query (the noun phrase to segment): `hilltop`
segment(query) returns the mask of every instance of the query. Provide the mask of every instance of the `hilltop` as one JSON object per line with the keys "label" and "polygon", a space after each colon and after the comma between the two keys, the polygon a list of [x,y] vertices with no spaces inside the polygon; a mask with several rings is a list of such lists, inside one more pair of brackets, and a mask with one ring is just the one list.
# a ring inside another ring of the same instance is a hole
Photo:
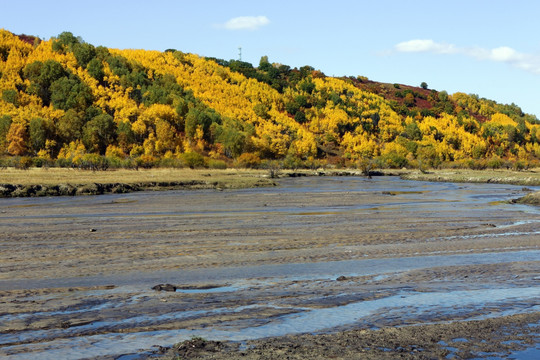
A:
{"label": "hilltop", "polygon": [[4,166],[54,166],[105,169],[109,167],[209,167],[213,168],[281,166],[291,168],[328,166],[369,168],[435,167],[444,166],[479,168],[513,167],[518,169],[538,165],[540,154],[540,123],[536,117],[525,113],[515,104],[501,104],[475,95],[433,90],[425,83],[415,86],[375,82],[362,76],[330,77],[310,66],[296,68],[271,62],[264,55],[257,66],[246,62],[205,57],[172,49],[164,51],[120,50],[91,45],[67,31],[46,41],[33,36],[17,35],[0,29],[0,155]]}

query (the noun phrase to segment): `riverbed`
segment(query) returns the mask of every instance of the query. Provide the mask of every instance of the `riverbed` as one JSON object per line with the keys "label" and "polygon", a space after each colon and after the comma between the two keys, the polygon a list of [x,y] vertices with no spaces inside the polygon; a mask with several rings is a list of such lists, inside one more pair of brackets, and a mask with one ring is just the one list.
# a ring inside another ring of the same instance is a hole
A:
{"label": "riverbed", "polygon": [[[144,358],[159,346],[166,347],[194,337],[235,343],[235,351],[248,351],[264,338],[329,334],[480,321],[518,317],[533,327],[540,308],[540,211],[534,207],[505,202],[540,188],[495,184],[459,184],[406,181],[393,177],[307,177],[281,180],[279,187],[236,190],[167,191],[95,196],[10,199],[0,199],[0,303],[0,355],[16,359]],[[539,348],[533,334],[525,341],[521,338],[500,348],[501,356]],[[460,357],[459,345],[440,344],[439,348]],[[173,284],[177,290],[171,292],[151,290],[155,284]]]}

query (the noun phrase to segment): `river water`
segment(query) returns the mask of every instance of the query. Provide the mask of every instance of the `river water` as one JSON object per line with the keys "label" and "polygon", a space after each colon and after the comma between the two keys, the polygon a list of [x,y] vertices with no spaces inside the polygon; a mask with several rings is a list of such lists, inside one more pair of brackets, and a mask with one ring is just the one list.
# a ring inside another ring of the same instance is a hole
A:
{"label": "river water", "polygon": [[[24,227],[56,227],[89,223],[117,224],[117,230],[101,237],[101,245],[117,241],[117,235],[125,231],[123,218],[140,224],[133,235],[133,246],[149,246],[147,241],[166,241],[169,246],[195,232],[202,252],[223,246],[223,256],[235,259],[229,263],[215,261],[219,266],[196,266],[187,262],[182,269],[143,267],[138,271],[128,268],[96,274],[62,271],[63,263],[44,265],[44,277],[37,272],[32,277],[24,267],[6,268],[0,281],[3,302],[10,305],[0,312],[0,355],[16,359],[38,358],[42,359],[112,357],[148,350],[156,345],[168,346],[194,336],[210,339],[239,341],[291,334],[332,332],[340,330],[470,320],[540,311],[540,213],[537,208],[500,202],[523,195],[522,187],[508,185],[411,182],[389,177],[369,179],[352,177],[284,179],[278,188],[194,192],[178,191],[69,198],[0,199],[3,212],[0,227],[9,236],[2,246],[7,250],[16,240],[23,249],[27,241],[34,257],[43,251],[33,243],[40,235],[39,230],[22,235]],[[156,222],[162,227],[173,223],[182,225],[165,234],[144,230]],[[175,292],[156,292],[150,288],[157,283],[183,285]],[[250,257],[260,254],[259,263],[250,262]],[[12,233],[7,230],[10,223],[15,227]],[[350,238],[362,233],[361,240]],[[196,246],[185,240],[185,247]],[[286,247],[297,241],[299,246]]]}

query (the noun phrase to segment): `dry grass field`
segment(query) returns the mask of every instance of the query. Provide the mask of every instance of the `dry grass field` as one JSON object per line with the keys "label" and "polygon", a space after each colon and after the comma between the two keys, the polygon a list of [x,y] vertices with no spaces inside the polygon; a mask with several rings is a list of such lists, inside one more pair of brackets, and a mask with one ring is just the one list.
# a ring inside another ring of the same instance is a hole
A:
{"label": "dry grass field", "polygon": [[488,183],[498,183],[533,186],[540,186],[540,168],[536,168],[523,171],[518,171],[497,169],[493,170],[448,169],[433,170],[423,173],[417,170],[407,171],[402,174],[402,178],[409,180],[432,181],[457,182]]}
{"label": "dry grass field", "polygon": [[[0,169],[0,184],[37,185],[77,184],[100,183],[122,183],[129,184],[159,182],[203,181],[222,182],[232,187],[248,187],[252,184],[268,177],[268,170],[240,169],[228,169],[224,170],[206,169],[181,169],[165,168],[132,170],[124,169],[101,171],[94,171],[65,168],[33,168],[26,170],[21,170],[13,168]],[[460,182],[501,183],[536,186],[540,186],[540,167],[524,171],[502,170],[503,169],[491,170],[445,169],[428,171],[423,173],[417,170],[382,170],[386,175],[399,175],[408,180]],[[334,171],[319,171],[301,170],[296,172],[307,175],[323,173],[327,175],[350,175],[361,174],[361,172],[352,170]],[[286,176],[293,171],[282,170],[281,174]]]}
{"label": "dry grass field", "polygon": [[29,185],[43,185],[48,186],[62,184],[68,184],[77,185],[95,183],[107,184],[111,183],[140,184],[162,182],[200,182],[217,183],[221,186],[228,188],[242,188],[260,185],[262,180],[271,183],[266,178],[267,172],[263,170],[252,170],[240,169],[221,170],[173,169],[168,168],[160,169],[151,169],[131,170],[125,169],[101,171],[94,171],[63,168],[34,168],[26,170],[20,170],[12,168],[0,169],[0,184]]}

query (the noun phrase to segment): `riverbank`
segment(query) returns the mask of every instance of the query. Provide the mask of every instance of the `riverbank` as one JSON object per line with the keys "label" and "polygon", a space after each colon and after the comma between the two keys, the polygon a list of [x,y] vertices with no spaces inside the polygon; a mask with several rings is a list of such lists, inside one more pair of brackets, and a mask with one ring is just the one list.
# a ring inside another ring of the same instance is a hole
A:
{"label": "riverbank", "polygon": [[95,195],[111,193],[127,193],[139,191],[196,189],[228,189],[251,188],[265,186],[276,186],[275,182],[267,176],[264,170],[210,170],[172,169],[112,170],[95,172],[83,170],[60,168],[37,168],[26,170],[20,170],[9,168],[0,170],[0,197],[31,197],[54,196]]}
{"label": "riverbank", "polygon": [[[531,186],[540,186],[540,169],[532,169],[525,171],[499,170],[476,170],[461,169],[457,170],[432,170],[427,172],[413,171],[406,171],[399,175],[404,180],[425,181],[448,182],[459,183],[481,183],[504,184]],[[534,192],[510,201],[513,203],[525,204],[529,205],[540,206],[540,192]]]}
{"label": "riverbank", "polygon": [[537,168],[524,171],[502,170],[503,169],[491,170],[450,169],[430,170],[426,172],[421,172],[417,170],[408,170],[404,171],[399,175],[405,180],[428,181],[463,183],[486,183],[507,184],[529,186],[540,186],[540,169]]}
{"label": "riverbank", "polygon": [[[217,170],[213,169],[157,169],[92,171],[64,168],[36,168],[25,170],[9,168],[0,170],[0,197],[30,197],[53,196],[96,195],[115,193],[127,193],[139,191],[175,190],[192,189],[234,189],[273,186],[278,185],[268,170],[238,169]],[[402,169],[400,170],[379,170],[371,172],[370,176],[398,176],[407,180],[447,182],[490,183],[522,185],[527,186],[540,186],[540,168],[526,171],[496,170],[432,170],[428,172]],[[283,170],[273,174],[277,178],[313,176],[363,176],[362,171],[351,169],[329,169],[325,170]],[[538,205],[539,194],[535,197],[529,196],[521,202]]]}

